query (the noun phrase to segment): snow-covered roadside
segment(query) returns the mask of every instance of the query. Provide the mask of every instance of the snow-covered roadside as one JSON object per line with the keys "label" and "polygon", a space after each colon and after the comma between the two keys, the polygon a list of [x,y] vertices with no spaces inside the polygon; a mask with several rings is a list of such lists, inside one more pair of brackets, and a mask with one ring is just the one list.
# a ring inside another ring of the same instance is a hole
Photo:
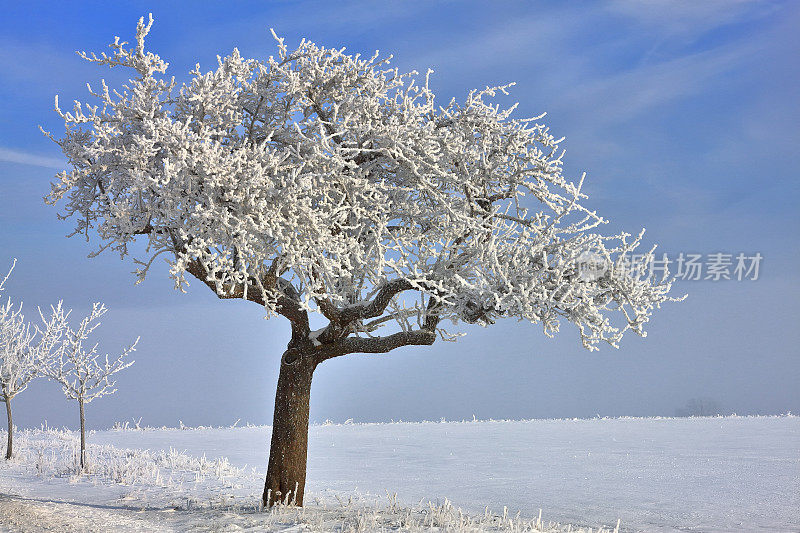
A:
{"label": "snow-covered roadside", "polygon": [[448,505],[411,508],[396,508],[389,505],[374,506],[354,505],[294,507],[276,508],[269,512],[213,509],[201,510],[159,509],[138,509],[72,502],[55,501],[0,495],[0,532],[27,533],[54,531],[61,533],[84,533],[116,531],[149,533],[194,531],[325,532],[420,532],[441,531],[471,533],[475,532],[590,533],[618,533],[619,529],[585,529],[543,523],[538,520],[528,522],[512,516],[470,516]]}
{"label": "snow-covered roadside", "polygon": [[55,531],[65,533],[82,533],[97,530],[103,524],[127,531],[156,532],[176,530],[166,512],[150,512],[74,502],[64,502],[41,499],[25,498],[0,494],[0,532],[24,532]]}

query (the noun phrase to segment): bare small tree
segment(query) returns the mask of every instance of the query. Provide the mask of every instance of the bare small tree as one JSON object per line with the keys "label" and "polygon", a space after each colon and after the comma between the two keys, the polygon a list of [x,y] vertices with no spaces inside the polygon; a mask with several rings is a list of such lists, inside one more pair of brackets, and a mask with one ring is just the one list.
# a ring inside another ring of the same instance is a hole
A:
{"label": "bare small tree", "polygon": [[[25,321],[21,304],[16,309],[10,297],[0,309],[0,398],[6,405],[8,429],[6,459],[11,459],[13,451],[13,424],[11,406],[11,399],[26,388],[29,383],[39,373],[39,368],[36,364],[33,349],[33,344],[35,333]],[[15,259],[8,273],[0,284],[1,291],[17,263]]]}
{"label": "bare small tree", "polygon": [[[42,369],[50,352],[60,333],[58,330],[31,328],[30,323],[26,322],[22,309],[22,302],[17,307],[9,297],[4,305],[0,306],[0,399],[6,406],[8,427],[6,459],[11,459],[13,452],[13,424],[11,400],[26,389],[31,381],[42,374]],[[15,259],[8,273],[0,283],[0,291],[2,291],[16,264]]]}
{"label": "bare small tree", "polygon": [[63,336],[45,371],[46,375],[60,384],[66,397],[77,401],[79,405],[80,421],[80,466],[82,470],[86,467],[85,448],[85,425],[84,404],[103,396],[116,392],[114,375],[132,365],[134,361],[125,361],[126,357],[134,350],[139,338],[114,359],[107,354],[100,356],[97,343],[87,349],[85,342],[100,324],[99,318],[107,312],[107,308],[101,303],[94,303],[90,314],[82,319],[76,330],[69,325],[68,318],[71,311],[64,312],[60,302],[53,310],[51,317],[46,322],[51,329],[63,331]]}

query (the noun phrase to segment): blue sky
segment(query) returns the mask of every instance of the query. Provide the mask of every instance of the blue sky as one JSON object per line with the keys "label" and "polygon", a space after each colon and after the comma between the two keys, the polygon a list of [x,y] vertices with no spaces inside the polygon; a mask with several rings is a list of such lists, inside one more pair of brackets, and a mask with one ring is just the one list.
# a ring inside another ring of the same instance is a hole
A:
{"label": "blue sky", "polygon": [[[405,348],[384,356],[352,356],[324,363],[316,372],[312,400],[312,420],[360,420],[563,417],[606,415],[670,415],[692,397],[708,396],[737,414],[800,411],[799,256],[800,82],[800,6],[792,2],[746,0],[632,1],[598,2],[452,2],[345,2],[129,3],[85,2],[71,6],[32,2],[4,2],[0,42],[0,266],[19,261],[6,293],[25,302],[29,314],[61,298],[78,313],[87,313],[92,301],[103,300],[110,310],[100,331],[101,348],[111,351],[141,335],[136,364],[119,378],[119,392],[87,407],[90,428],[141,417],[146,424],[270,422],[279,355],[288,339],[288,326],[280,317],[266,322],[260,309],[252,303],[217,301],[205,287],[193,286],[187,295],[173,291],[165,268],[155,269],[145,283],[134,287],[133,264],[111,255],[87,260],[90,244],[63,237],[71,228],[40,200],[64,162],[56,146],[39,133],[37,126],[60,131],[52,100],[86,99],[85,82],[122,83],[125,72],[100,70],[76,57],[74,50],[103,51],[115,35],[131,40],[138,17],[153,11],[155,22],[147,46],[170,62],[170,73],[183,81],[196,61],[206,71],[235,46],[246,56],[264,58],[275,52],[270,26],[294,45],[304,36],[324,46],[346,47],[352,52],[394,54],[393,64],[404,70],[434,68],[433,87],[441,101],[463,97],[469,89],[516,81],[508,103],[519,102],[520,117],[549,113],[544,120],[564,141],[566,171],[576,177],[585,170],[589,204],[610,221],[609,231],[647,229],[647,241],[670,253],[761,253],[764,257],[758,281],[681,282],[676,291],[690,293],[686,302],[668,306],[653,318],[648,339],[626,338],[620,350],[583,351],[574,328],[565,325],[556,339],[545,339],[538,327],[514,322],[467,330],[467,338],[426,348]],[[74,425],[74,409],[51,383],[39,382],[15,401],[19,425]]]}

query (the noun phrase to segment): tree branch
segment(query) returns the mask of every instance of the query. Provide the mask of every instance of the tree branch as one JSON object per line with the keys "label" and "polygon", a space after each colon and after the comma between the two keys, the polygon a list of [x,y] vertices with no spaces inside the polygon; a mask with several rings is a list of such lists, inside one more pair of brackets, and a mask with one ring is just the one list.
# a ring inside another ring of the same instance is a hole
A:
{"label": "tree branch", "polygon": [[383,337],[349,337],[342,339],[334,344],[319,350],[316,355],[317,364],[328,359],[354,353],[374,354],[381,353],[386,353],[396,348],[411,345],[432,345],[436,339],[436,332],[425,329],[396,333]]}
{"label": "tree branch", "polygon": [[340,322],[344,324],[348,324],[356,320],[362,319],[373,318],[381,315],[385,310],[392,298],[401,292],[415,288],[409,280],[401,278],[387,282],[379,291],[370,303],[361,303],[349,306],[341,310],[339,317]]}
{"label": "tree branch", "polygon": [[277,300],[276,312],[287,318],[292,324],[292,334],[293,340],[306,339],[310,330],[308,313],[300,304],[300,295],[290,282],[280,277],[275,276],[272,270],[265,276],[260,288],[255,282],[248,282],[246,295],[244,284],[237,284],[226,288],[222,292],[218,292],[217,282],[209,276],[208,271],[199,260],[195,259],[188,264],[186,271],[205,284],[221,299],[244,299],[264,306],[266,305],[261,288],[268,289],[277,289],[280,293]]}

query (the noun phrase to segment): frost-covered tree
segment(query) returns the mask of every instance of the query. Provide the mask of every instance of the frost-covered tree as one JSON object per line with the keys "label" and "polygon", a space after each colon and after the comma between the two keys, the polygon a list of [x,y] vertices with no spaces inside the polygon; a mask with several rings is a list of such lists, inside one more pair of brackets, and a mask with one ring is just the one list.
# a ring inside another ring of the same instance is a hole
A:
{"label": "frost-covered tree", "polygon": [[[53,346],[59,340],[60,331],[47,328],[40,330],[36,327],[32,328],[30,323],[26,321],[22,308],[22,302],[17,307],[9,297],[4,304],[0,306],[0,400],[6,405],[8,431],[7,438],[6,459],[11,459],[13,452],[13,424],[11,400],[26,389],[32,380],[42,375],[42,371]],[[0,283],[0,291],[2,291],[16,264],[15,259],[8,273]]]}
{"label": "frost-covered tree", "polygon": [[[16,395],[26,389],[31,380],[39,374],[41,368],[34,346],[35,329],[33,332],[22,314],[22,303],[17,308],[9,297],[5,304],[0,307],[0,400],[4,402],[6,407],[8,432],[7,437],[6,459],[11,459],[13,452],[13,425],[11,401]],[[2,291],[15,266],[15,260],[8,273],[0,283],[0,291]]]}
{"label": "frost-covered tree", "polygon": [[46,328],[63,333],[44,371],[47,376],[61,385],[66,397],[77,401],[79,406],[80,426],[80,466],[82,470],[86,467],[85,448],[86,450],[84,405],[95,399],[116,392],[114,375],[132,365],[134,361],[127,361],[126,357],[135,350],[139,337],[117,357],[112,358],[107,354],[101,356],[97,343],[90,346],[86,343],[93,332],[100,324],[99,320],[108,310],[102,303],[94,303],[90,314],[83,318],[75,330],[69,324],[70,311],[65,312],[60,301],[46,321]]}
{"label": "frost-covered tree", "polygon": [[[427,81],[431,71],[421,79],[389,67],[389,57],[351,55],[303,40],[293,51],[277,35],[277,55],[264,60],[246,59],[235,49],[207,73],[196,67],[184,85],[165,75],[168,64],[144,46],[153,20],[140,20],[133,47],[115,38],[111,54],[79,54],[93,64],[132,69],[132,79],[121,88],[88,88],[96,103],[57,111],[66,124],[65,135],[53,138],[69,159],[71,169],[58,175],[46,202],[64,201],[63,217],[75,219],[74,234],[99,236],[99,252],[109,249],[127,257],[130,243],[142,238],[148,253],[135,259],[140,282],[160,255],[168,260],[176,287],[183,290],[192,276],[222,299],[245,299],[264,307],[268,315],[283,315],[291,324],[291,339],[281,358],[264,503],[289,496],[302,505],[306,468],[309,396],[313,371],[322,361],[352,353],[383,353],[404,346],[433,344],[437,337],[452,340],[459,331],[444,331],[444,322],[490,324],[505,316],[541,325],[548,336],[558,331],[562,321],[576,324],[584,346],[591,350],[603,342],[616,346],[627,330],[642,335],[653,310],[669,299],[670,281],[646,278],[640,261],[634,269],[594,268],[589,276],[579,270],[586,257],[609,266],[629,261],[642,236],[604,235],[594,230],[606,221],[582,203],[581,180],[572,183],[563,174],[559,142],[537,118],[519,119],[490,100],[508,86],[468,92],[465,102],[437,103]],[[311,331],[309,313],[320,313],[327,325]]]}

